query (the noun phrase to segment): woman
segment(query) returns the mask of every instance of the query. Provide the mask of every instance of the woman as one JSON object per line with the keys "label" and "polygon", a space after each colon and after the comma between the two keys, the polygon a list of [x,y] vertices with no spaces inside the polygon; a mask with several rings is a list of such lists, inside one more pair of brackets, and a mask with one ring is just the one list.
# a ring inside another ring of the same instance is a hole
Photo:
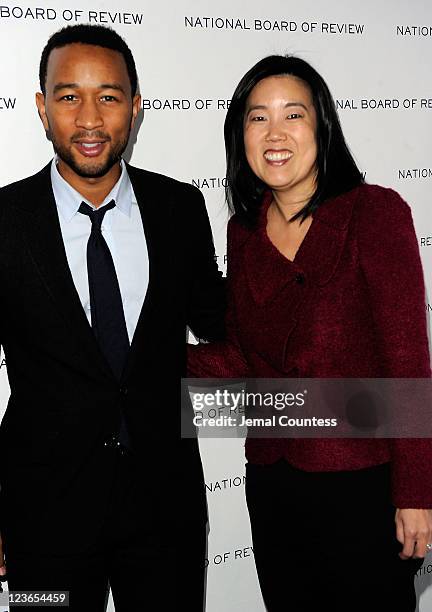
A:
{"label": "woman", "polygon": [[[296,57],[270,56],[257,63],[241,80],[233,96],[225,124],[227,163],[227,198],[234,214],[228,225],[229,312],[227,318],[227,343],[190,347],[190,375],[211,377],[392,378],[430,378],[423,275],[409,206],[393,190],[365,184],[345,142],[332,98],[323,78],[306,62]],[[257,569],[264,600],[270,612],[322,610],[415,611],[414,576],[432,542],[432,442],[427,439],[251,439],[246,440],[247,474],[246,490]]]}

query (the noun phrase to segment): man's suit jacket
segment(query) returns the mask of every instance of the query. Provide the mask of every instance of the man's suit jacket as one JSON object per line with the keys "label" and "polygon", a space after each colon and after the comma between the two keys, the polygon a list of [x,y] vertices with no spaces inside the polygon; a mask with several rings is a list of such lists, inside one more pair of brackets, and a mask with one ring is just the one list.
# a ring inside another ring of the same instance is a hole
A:
{"label": "man's suit jacket", "polygon": [[[256,228],[244,227],[234,215],[228,228],[228,282],[227,343],[190,347],[189,374],[195,376],[286,378],[429,378],[431,374],[427,332],[424,283],[418,245],[409,206],[393,190],[366,184],[323,203],[313,214],[313,222],[293,261],[284,257],[269,240],[267,233],[267,211],[272,197],[264,199]],[[297,468],[308,471],[355,470],[391,461],[393,501],[400,508],[432,508],[432,441],[428,439],[250,439],[246,440],[246,456],[251,463],[266,464],[284,458]]]}
{"label": "man's suit jacket", "polygon": [[65,254],[48,165],[40,173],[0,189],[0,342],[4,348],[11,391],[10,399],[0,429],[0,531],[13,550],[27,549],[61,552],[83,549],[94,539],[103,517],[114,476],[114,455],[102,452],[104,442],[118,427],[123,412],[135,451],[139,480],[142,484],[143,520],[173,521],[173,507],[181,520],[204,521],[206,516],[202,469],[195,440],[180,442],[180,377],[185,374],[185,345],[187,325],[199,337],[210,339],[221,337],[223,326],[223,283],[215,261],[211,231],[202,195],[196,188],[163,176],[127,166],[141,213],[148,248],[150,272],[149,285],[122,380],[118,383],[99,349],[75,289]]}

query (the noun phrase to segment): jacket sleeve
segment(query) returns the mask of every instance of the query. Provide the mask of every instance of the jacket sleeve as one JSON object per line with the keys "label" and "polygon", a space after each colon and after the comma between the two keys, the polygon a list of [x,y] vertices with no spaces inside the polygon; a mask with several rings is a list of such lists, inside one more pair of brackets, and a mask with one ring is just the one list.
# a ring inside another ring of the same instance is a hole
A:
{"label": "jacket sleeve", "polygon": [[[427,378],[431,376],[427,331],[424,281],[418,245],[410,209],[397,193],[389,189],[375,188],[376,192],[370,192],[358,218],[358,245],[360,262],[368,288],[377,348],[381,359],[383,378]],[[389,440],[391,450],[392,486],[393,504],[399,508],[432,508],[432,439],[395,438]]]}
{"label": "jacket sleeve", "polygon": [[[3,238],[4,228],[4,203],[3,190],[0,189],[0,262],[4,261],[3,257],[3,253],[2,246],[4,242]],[[3,346],[2,342],[4,340],[3,336],[4,314],[2,311],[1,305],[4,302],[3,297],[3,292],[4,288],[0,285],[0,361],[1,359],[1,354]],[[1,282],[2,276],[0,273],[0,284]]]}
{"label": "jacket sleeve", "polygon": [[188,186],[191,190],[188,200],[191,208],[190,225],[191,229],[191,239],[188,244],[189,252],[188,260],[191,271],[192,281],[188,299],[187,323],[196,337],[207,341],[218,340],[224,338],[224,323],[226,306],[225,281],[217,266],[211,228],[203,196],[198,189]]}
{"label": "jacket sleeve", "polygon": [[237,338],[234,293],[235,280],[233,271],[237,248],[233,219],[229,219],[227,235],[227,308],[225,320],[226,334],[226,340],[210,344],[188,345],[188,376],[206,378],[243,378],[251,376],[247,362]]}

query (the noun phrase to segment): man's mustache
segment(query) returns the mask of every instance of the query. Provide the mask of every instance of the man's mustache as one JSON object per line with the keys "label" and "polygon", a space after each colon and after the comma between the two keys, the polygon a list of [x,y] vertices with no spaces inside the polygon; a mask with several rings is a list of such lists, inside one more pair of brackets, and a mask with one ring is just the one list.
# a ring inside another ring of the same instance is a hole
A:
{"label": "man's mustache", "polygon": [[86,131],[77,132],[71,137],[71,141],[73,142],[84,139],[95,140],[100,139],[106,141],[110,141],[111,137],[107,134],[99,130],[90,132]]}

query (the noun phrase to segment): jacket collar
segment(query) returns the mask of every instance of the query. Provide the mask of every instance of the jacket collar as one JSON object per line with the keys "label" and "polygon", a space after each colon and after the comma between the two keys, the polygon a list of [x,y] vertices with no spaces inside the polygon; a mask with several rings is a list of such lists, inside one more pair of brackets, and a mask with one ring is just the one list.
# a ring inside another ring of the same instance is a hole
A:
{"label": "jacket collar", "polygon": [[264,305],[273,299],[285,288],[296,283],[310,283],[320,286],[325,285],[333,275],[342,254],[354,206],[359,196],[359,187],[349,192],[323,202],[313,214],[313,221],[293,261],[289,260],[277,250],[268,237],[266,229],[268,208],[271,202],[271,195],[265,194],[257,226],[243,246],[243,263],[251,293],[258,304]]}

